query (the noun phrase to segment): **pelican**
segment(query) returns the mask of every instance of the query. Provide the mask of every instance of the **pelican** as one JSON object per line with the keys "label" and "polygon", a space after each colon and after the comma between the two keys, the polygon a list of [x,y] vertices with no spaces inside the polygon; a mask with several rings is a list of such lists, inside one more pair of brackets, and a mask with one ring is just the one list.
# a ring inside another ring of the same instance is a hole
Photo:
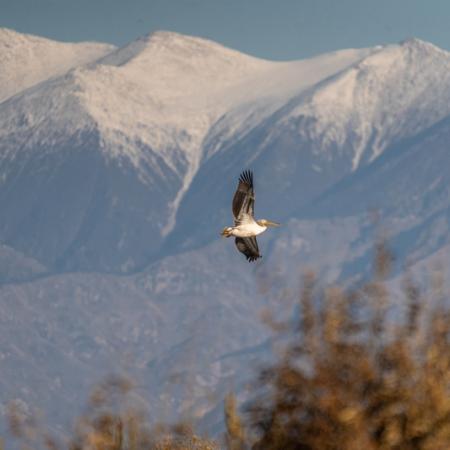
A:
{"label": "pelican", "polygon": [[256,236],[262,233],[269,227],[276,227],[281,224],[264,219],[258,220],[254,220],[254,205],[255,199],[253,187],[253,172],[246,170],[240,174],[238,186],[233,198],[232,207],[232,211],[234,219],[234,227],[224,227],[221,235],[225,237],[235,236],[235,244],[239,252],[243,253],[249,262],[255,261],[262,256],[259,252]]}

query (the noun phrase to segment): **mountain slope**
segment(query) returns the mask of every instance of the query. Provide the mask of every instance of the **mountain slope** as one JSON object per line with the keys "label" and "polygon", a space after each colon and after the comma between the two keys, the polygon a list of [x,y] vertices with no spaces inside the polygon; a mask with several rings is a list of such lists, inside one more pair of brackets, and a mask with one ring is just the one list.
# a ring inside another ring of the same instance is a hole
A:
{"label": "mountain slope", "polygon": [[[200,255],[187,254],[174,258],[168,258],[136,275],[123,277],[98,274],[63,274],[31,282],[0,287],[2,303],[0,350],[3,371],[1,400],[20,399],[31,409],[35,404],[44,408],[50,423],[60,426],[80,412],[91,384],[112,372],[125,371],[143,383],[140,393],[150,404],[155,415],[167,414],[167,420],[188,413],[200,416],[220,402],[229,386],[239,384],[248,375],[250,367],[242,371],[240,349],[257,345],[265,330],[254,310],[261,306],[261,297],[254,295],[254,283],[242,269],[247,263],[243,261],[223,271],[235,250],[216,243]],[[236,296],[233,289],[237,282],[241,287],[240,295]]]}
{"label": "mountain slope", "polygon": [[5,28],[0,28],[0,54],[2,62],[0,69],[0,103],[6,99],[23,90],[55,76],[61,75],[74,67],[91,62],[114,50],[114,46],[108,44],[94,43],[65,43],[54,41],[36,36],[19,33]]}
{"label": "mountain slope", "polygon": [[[328,224],[333,233],[344,236],[344,230],[351,222],[360,221],[360,231],[353,234],[354,250],[359,246],[362,253],[354,263],[348,264],[348,258],[341,257],[341,264],[347,259],[348,268],[342,270],[347,273],[354,272],[363,255],[367,264],[370,259],[370,240],[374,240],[374,230],[370,223],[369,217],[375,210],[383,227],[387,230],[391,246],[399,262],[411,265],[430,258],[449,244],[450,181],[447,169],[450,163],[450,156],[447,149],[450,136],[450,115],[412,139],[407,138],[388,148],[383,155],[363,169],[346,178],[322,195],[312,204],[300,209],[297,213],[299,220],[295,226],[292,222],[290,233],[291,237],[304,234],[296,226],[307,223],[316,223]],[[399,264],[398,271],[404,270]],[[290,257],[295,260],[295,254]]]}
{"label": "mountain slope", "polygon": [[142,38],[89,65],[76,68],[61,77],[51,79],[4,101],[0,107],[1,183],[0,205],[7,219],[0,225],[0,239],[8,245],[38,260],[52,271],[83,270],[99,270],[126,273],[136,270],[162,255],[165,238],[173,231],[179,205],[190,188],[191,181],[206,159],[211,158],[208,136],[216,123],[223,123],[229,110],[238,111],[256,123],[263,120],[288,99],[366,55],[370,50],[339,52],[307,61],[278,63],[256,59],[205,40],[161,31]]}
{"label": "mountain slope", "polygon": [[[378,47],[367,53],[354,63],[290,98],[274,112],[255,124],[243,121],[243,128],[222,139],[220,127],[217,135],[213,135],[214,127],[205,143],[208,158],[201,167],[190,190],[181,205],[177,219],[178,224],[168,248],[175,249],[183,245],[186,249],[205,238],[204,230],[197,225],[208,225],[207,238],[213,239],[217,230],[229,221],[229,209],[222,207],[232,195],[237,171],[247,167],[253,168],[257,174],[257,215],[263,217],[269,214],[276,220],[286,220],[344,178],[368,165],[387,150],[407,139],[413,139],[450,114],[450,54],[414,38],[397,45]],[[206,204],[221,206],[215,209],[202,207]],[[215,178],[207,177],[207,173],[213,173]],[[227,129],[226,122],[221,128]],[[219,185],[217,179],[224,180]]]}

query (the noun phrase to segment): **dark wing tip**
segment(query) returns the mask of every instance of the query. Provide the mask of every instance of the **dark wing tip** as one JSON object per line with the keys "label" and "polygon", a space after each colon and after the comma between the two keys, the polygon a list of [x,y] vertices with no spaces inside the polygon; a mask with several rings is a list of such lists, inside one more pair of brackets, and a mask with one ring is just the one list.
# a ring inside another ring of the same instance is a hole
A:
{"label": "dark wing tip", "polygon": [[253,185],[253,172],[250,170],[244,170],[241,174],[239,178],[239,181],[245,183],[251,187],[252,189]]}
{"label": "dark wing tip", "polygon": [[247,260],[248,262],[252,262],[256,261],[260,258],[262,258],[262,255],[258,255],[256,256],[247,256]]}

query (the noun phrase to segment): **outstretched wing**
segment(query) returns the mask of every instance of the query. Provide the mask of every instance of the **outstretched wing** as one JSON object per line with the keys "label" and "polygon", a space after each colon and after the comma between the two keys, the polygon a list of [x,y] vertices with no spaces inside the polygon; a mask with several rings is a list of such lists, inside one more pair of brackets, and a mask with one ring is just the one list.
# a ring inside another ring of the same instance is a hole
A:
{"label": "outstretched wing", "polygon": [[246,256],[246,259],[250,262],[256,261],[257,259],[263,257],[260,255],[256,237],[252,236],[253,237],[240,238],[242,237],[236,237],[235,244],[238,250]]}
{"label": "outstretched wing", "polygon": [[236,224],[247,221],[253,218],[254,212],[254,200],[255,200],[253,188],[253,173],[247,169],[240,175],[238,187],[235,193],[232,204],[232,210],[234,218]]}

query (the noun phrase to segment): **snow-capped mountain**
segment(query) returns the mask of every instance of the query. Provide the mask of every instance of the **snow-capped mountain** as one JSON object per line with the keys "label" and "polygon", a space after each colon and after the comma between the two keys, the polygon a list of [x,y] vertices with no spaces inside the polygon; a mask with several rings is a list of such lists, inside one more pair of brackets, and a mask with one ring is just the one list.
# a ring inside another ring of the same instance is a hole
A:
{"label": "snow-capped mountain", "polygon": [[[289,218],[342,178],[370,164],[387,149],[419,134],[450,114],[450,54],[420,40],[409,40],[399,45],[376,48],[364,58],[320,82],[312,88],[291,99],[255,127],[250,127],[236,140],[226,140],[209,160],[199,169],[198,189],[194,183],[179,214],[180,229],[192,218],[203,223],[213,223],[217,226],[226,220],[223,208],[213,212],[218,215],[211,218],[211,210],[200,207],[209,199],[210,203],[222,205],[231,194],[233,173],[228,162],[243,167],[252,166],[264,182],[259,189],[261,199],[258,203],[258,212],[275,214],[280,219]],[[221,173],[227,183],[217,186],[207,173]],[[213,134],[206,143],[212,145],[217,138]],[[296,200],[278,201],[278,197]],[[363,202],[363,207],[374,206]],[[181,239],[182,229],[176,238]],[[192,229],[186,232],[191,237]]]}
{"label": "snow-capped mountain", "polygon": [[[202,39],[161,32],[145,37],[86,66],[79,67],[4,101],[0,110],[1,184],[5,196],[0,194],[0,206],[7,219],[0,225],[0,238],[8,245],[36,259],[50,270],[103,270],[128,273],[134,271],[160,256],[163,243],[174,227],[178,209],[202,163],[215,152],[204,143],[214,127],[222,129],[226,122],[231,141],[238,132],[242,119],[256,126],[290,98],[334,72],[359,60],[370,51],[345,51],[315,59],[310,62],[277,63],[256,59]],[[230,110],[234,112],[229,119],[225,117]]]}
{"label": "snow-capped mountain", "polygon": [[[450,138],[450,54],[418,39],[366,49],[344,50],[301,61],[275,62],[257,59],[204,39],[166,32],[153,33],[118,49],[101,44],[63,44],[6,31],[0,37],[13,42],[0,50],[23,60],[20,65],[29,78],[9,84],[0,106],[0,304],[2,380],[2,400],[18,398],[46,409],[52,421],[60,423],[59,410],[78,403],[90,385],[111,369],[124,367],[145,382],[151,404],[200,416],[214,410],[228,389],[240,389],[249,374],[248,362],[265,355],[267,335],[257,313],[271,302],[261,293],[267,283],[286,288],[288,279],[298,283],[298,272],[311,266],[327,281],[356,279],[367,274],[376,227],[370,215],[377,208],[398,256],[398,267],[407,262],[417,265],[443,257],[448,246],[450,200],[447,144]],[[239,173],[247,167],[255,171],[257,216],[284,222],[284,226],[258,237],[264,259],[250,266],[236,251],[231,240],[218,239],[220,228],[231,223],[230,203]],[[53,49],[47,63],[32,69],[42,57],[38,46]],[[0,80],[13,80],[14,66],[1,66]]]}
{"label": "snow-capped mountain", "polygon": [[0,103],[11,96],[50,78],[62,75],[72,68],[91,62],[109,53],[115,49],[113,45],[98,43],[62,43],[36,36],[19,33],[10,29],[0,28],[0,53],[1,57],[0,76]]}

